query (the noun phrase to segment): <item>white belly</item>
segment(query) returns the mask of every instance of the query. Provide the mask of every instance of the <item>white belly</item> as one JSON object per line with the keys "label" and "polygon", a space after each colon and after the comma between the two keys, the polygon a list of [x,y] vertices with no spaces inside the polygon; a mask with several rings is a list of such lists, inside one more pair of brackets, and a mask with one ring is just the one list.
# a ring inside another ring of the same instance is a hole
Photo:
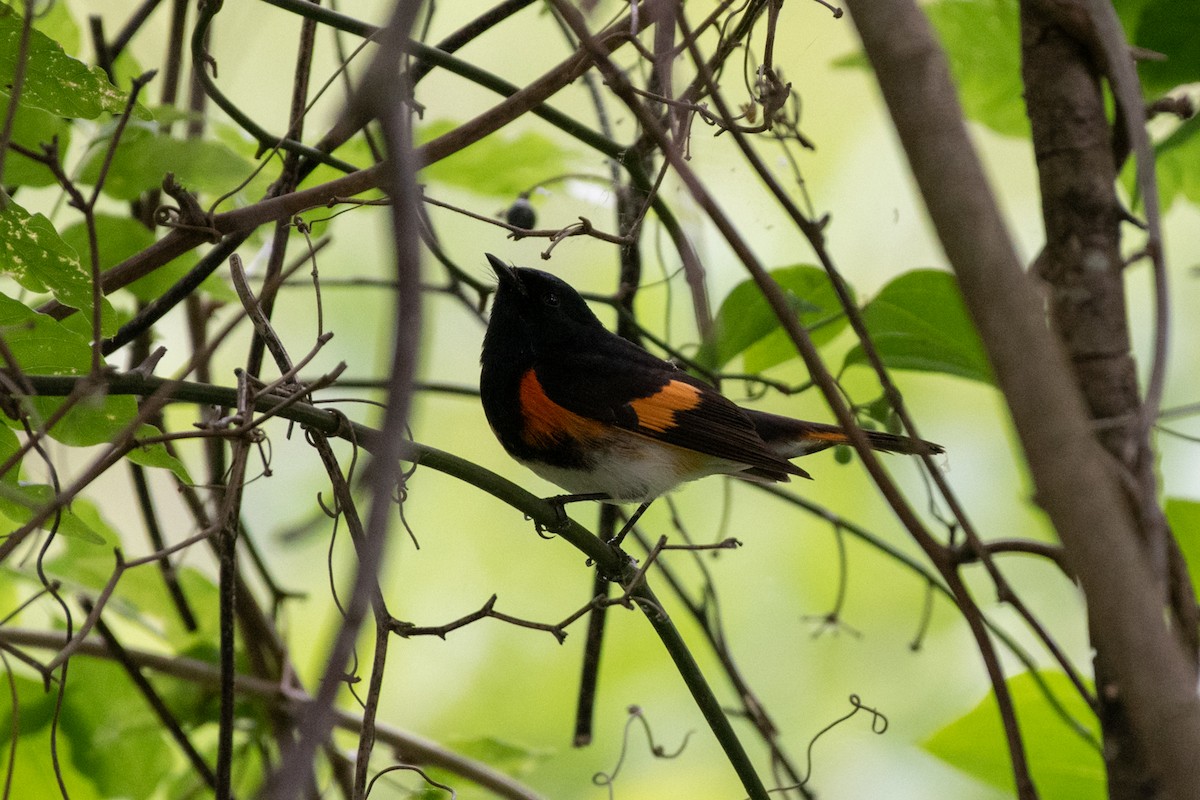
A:
{"label": "white belly", "polygon": [[734,473],[744,470],[746,466],[634,435],[624,437],[595,458],[587,470],[569,469],[536,462],[522,460],[523,464],[540,476],[572,494],[605,493],[616,502],[645,503],[670,491],[680,484],[713,474]]}

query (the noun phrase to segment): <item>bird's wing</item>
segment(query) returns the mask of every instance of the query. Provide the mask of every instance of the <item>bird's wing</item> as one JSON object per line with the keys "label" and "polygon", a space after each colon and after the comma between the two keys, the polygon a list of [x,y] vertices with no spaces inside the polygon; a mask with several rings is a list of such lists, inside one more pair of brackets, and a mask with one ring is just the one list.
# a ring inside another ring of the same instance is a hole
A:
{"label": "bird's wing", "polygon": [[538,383],[549,400],[576,415],[683,448],[752,467],[760,476],[784,481],[789,474],[808,477],[807,473],[771,451],[743,410],[703,382],[629,344],[629,350],[610,351],[598,349],[570,359],[550,359],[535,366]]}

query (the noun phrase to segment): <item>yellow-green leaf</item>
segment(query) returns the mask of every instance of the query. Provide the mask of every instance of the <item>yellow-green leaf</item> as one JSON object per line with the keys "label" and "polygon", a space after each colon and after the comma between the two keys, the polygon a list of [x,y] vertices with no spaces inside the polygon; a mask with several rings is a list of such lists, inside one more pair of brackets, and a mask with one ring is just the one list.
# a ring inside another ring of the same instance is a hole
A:
{"label": "yellow-green leaf", "polygon": [[[23,287],[37,293],[51,293],[61,303],[84,312],[90,318],[92,303],[91,278],[89,270],[83,267],[75,250],[61,238],[48,218],[41,214],[31,214],[11,200],[0,212],[0,271],[9,275]],[[101,333],[110,334],[116,330],[116,315],[109,302],[101,297]]]}
{"label": "yellow-green leaf", "polygon": [[[1057,800],[1101,800],[1107,796],[1104,764],[1096,745],[1079,734],[1047,700],[1046,691],[1051,692],[1066,713],[1077,722],[1086,726],[1092,740],[1096,738],[1098,727],[1092,712],[1065,675],[1053,671],[1035,674],[1024,673],[1006,681],[1019,719],[1031,772],[1040,796]],[[989,784],[1011,791],[1014,787],[1011,767],[995,696],[990,692],[976,707],[933,734],[922,746],[933,755]]]}
{"label": "yellow-green leaf", "polygon": [[[103,71],[87,65],[65,53],[60,44],[36,29],[30,33],[27,64],[20,99],[21,104],[38,108],[60,117],[94,119],[105,112],[120,113],[125,107],[127,96],[109,83]],[[22,29],[22,18],[11,7],[0,5],[0,88],[0,96],[7,98],[13,82]]]}

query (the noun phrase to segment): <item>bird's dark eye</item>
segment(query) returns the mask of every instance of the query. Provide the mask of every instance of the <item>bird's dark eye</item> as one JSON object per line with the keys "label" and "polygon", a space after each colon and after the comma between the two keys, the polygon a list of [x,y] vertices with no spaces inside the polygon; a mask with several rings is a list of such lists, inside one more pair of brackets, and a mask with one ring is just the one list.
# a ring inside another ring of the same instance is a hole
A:
{"label": "bird's dark eye", "polygon": [[557,293],[551,290],[545,292],[543,295],[543,303],[547,306],[552,307],[556,307],[560,304],[560,299]]}

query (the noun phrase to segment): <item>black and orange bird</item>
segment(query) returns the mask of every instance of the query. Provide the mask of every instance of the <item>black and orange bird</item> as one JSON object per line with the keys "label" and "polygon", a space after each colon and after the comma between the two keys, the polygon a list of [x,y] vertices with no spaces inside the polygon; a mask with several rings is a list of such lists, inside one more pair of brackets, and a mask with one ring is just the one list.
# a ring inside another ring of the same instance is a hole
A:
{"label": "black and orange bird", "polygon": [[[618,541],[654,499],[688,481],[715,474],[729,474],[765,482],[788,481],[791,476],[812,477],[789,461],[850,440],[842,428],[739,407],[708,384],[606,329],[577,291],[562,280],[541,270],[513,267],[487,253],[499,281],[482,349],[480,394],[487,421],[507,453],[536,473],[569,493],[549,499],[561,509],[564,503],[586,500],[641,504],[618,537]],[[938,445],[888,433],[864,431],[870,444],[876,450],[910,454],[943,452]]]}

